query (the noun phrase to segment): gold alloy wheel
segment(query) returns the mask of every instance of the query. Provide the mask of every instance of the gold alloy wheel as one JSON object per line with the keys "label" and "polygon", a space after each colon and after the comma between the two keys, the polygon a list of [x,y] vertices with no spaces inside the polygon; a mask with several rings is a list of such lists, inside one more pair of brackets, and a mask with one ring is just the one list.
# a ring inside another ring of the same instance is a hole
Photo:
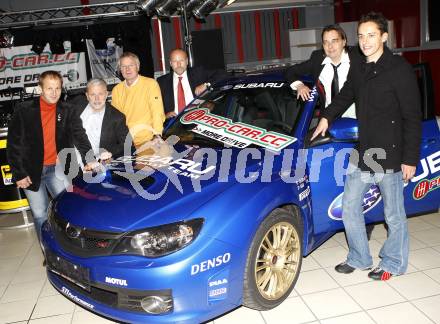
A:
{"label": "gold alloy wheel", "polygon": [[300,259],[300,239],[297,231],[292,224],[285,222],[281,222],[272,226],[266,233],[258,249],[255,265],[255,272],[256,284],[261,295],[268,300],[276,300],[283,296],[289,289],[297,273]]}

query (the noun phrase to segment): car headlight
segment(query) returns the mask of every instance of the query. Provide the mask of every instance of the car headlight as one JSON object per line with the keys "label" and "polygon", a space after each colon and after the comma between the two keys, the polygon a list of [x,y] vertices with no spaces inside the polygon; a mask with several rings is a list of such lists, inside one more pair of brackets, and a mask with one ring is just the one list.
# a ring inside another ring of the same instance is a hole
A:
{"label": "car headlight", "polygon": [[163,225],[142,230],[130,233],[121,238],[120,242],[113,251],[113,254],[134,254],[151,257],[157,257],[172,253],[181,249],[191,243],[196,238],[199,233],[203,223],[203,219],[198,218],[185,222],[181,222]]}

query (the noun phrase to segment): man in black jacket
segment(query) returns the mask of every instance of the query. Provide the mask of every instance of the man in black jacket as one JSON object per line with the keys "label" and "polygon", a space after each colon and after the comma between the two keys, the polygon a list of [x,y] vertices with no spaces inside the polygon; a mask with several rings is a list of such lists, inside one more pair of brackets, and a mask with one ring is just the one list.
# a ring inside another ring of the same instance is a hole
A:
{"label": "man in black jacket", "polygon": [[[32,212],[36,233],[39,240],[43,223],[47,218],[47,212],[49,201],[47,190],[53,198],[66,188],[67,180],[63,172],[56,172],[55,166],[60,163],[56,154],[67,148],[73,149],[73,144],[78,148],[84,162],[87,153],[91,148],[79,118],[76,118],[71,106],[59,101],[62,88],[62,77],[57,71],[47,71],[41,74],[39,84],[42,91],[40,99],[24,102],[16,108],[8,128],[7,155],[12,173],[12,177],[18,188],[23,188],[27,198]],[[86,170],[92,169],[95,165],[91,163],[86,165]],[[61,170],[65,171],[65,166],[61,166]]]}
{"label": "man in black jacket", "polygon": [[192,101],[194,97],[199,95],[205,91],[210,84],[223,76],[219,71],[211,72],[201,67],[192,68],[188,66],[188,57],[186,52],[181,49],[174,49],[170,54],[169,60],[172,71],[158,78],[157,81],[160,87],[163,101],[166,118],[170,118],[175,116],[188,104]]}
{"label": "man in black jacket", "polygon": [[[310,97],[310,89],[299,80],[304,76],[310,75],[317,86],[320,102],[323,107],[327,107],[331,102],[333,97],[338,93],[345,83],[351,64],[356,64],[361,61],[362,56],[357,47],[347,47],[347,38],[345,32],[337,23],[333,25],[329,25],[323,28],[321,35],[323,49],[317,50],[312,53],[309,59],[301,63],[293,65],[286,70],[285,77],[290,84],[292,89],[297,91],[297,97],[307,101]],[[344,113],[344,117],[350,117],[355,118],[354,105]]]}
{"label": "man in black jacket", "polygon": [[345,184],[343,200],[343,220],[347,236],[349,251],[346,261],[336,266],[335,270],[341,273],[350,273],[356,269],[369,269],[373,265],[366,237],[364,220],[361,205],[364,196],[373,182],[379,186],[384,203],[385,220],[388,226],[388,237],[379,254],[381,258],[380,264],[367,275],[374,280],[387,280],[393,275],[403,274],[407,268],[409,248],[407,222],[404,206],[403,193],[404,181],[408,181],[414,176],[419,157],[419,149],[421,138],[421,117],[420,98],[417,81],[411,66],[402,57],[394,55],[384,44],[388,37],[386,20],[381,14],[371,13],[362,17],[358,26],[359,45],[366,58],[366,62],[352,66],[347,81],[340,93],[323,113],[312,139],[319,134],[324,135],[330,123],[353,102],[356,102],[357,117],[359,121],[359,142],[356,150],[351,156]]}
{"label": "man in black jacket", "polygon": [[124,144],[127,139],[127,153],[131,154],[132,151],[131,146],[132,142],[131,138],[127,138],[130,134],[126,122],[126,116],[107,102],[108,93],[107,89],[107,85],[104,80],[96,78],[88,81],[86,91],[86,95],[87,101],[83,99],[75,104],[76,112],[81,119],[84,128],[93,150],[95,157],[104,161],[112,158],[116,158],[124,155]]}

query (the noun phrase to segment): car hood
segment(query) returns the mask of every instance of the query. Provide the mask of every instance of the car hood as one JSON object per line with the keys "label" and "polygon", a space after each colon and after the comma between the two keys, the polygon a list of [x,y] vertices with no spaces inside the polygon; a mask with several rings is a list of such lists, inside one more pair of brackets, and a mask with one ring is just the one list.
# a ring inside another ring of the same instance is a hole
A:
{"label": "car hood", "polygon": [[76,179],[71,189],[65,192],[58,197],[55,204],[55,210],[58,216],[74,225],[96,230],[115,232],[124,232],[188,219],[193,211],[230,187],[238,182],[235,176],[237,170],[246,175],[261,168],[261,158],[258,158],[258,151],[263,158],[264,150],[255,148],[253,152],[257,158],[247,159],[246,163],[237,163],[240,150],[236,149],[199,148],[195,146],[174,145],[173,150],[159,148],[141,155],[131,157],[127,156],[112,162],[107,168],[105,172],[95,175],[86,175],[81,179]]}

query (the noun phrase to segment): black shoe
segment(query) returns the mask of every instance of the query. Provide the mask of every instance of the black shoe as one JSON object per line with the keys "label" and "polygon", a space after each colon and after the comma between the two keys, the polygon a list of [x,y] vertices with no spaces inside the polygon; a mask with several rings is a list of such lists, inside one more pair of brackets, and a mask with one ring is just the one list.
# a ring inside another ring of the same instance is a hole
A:
{"label": "black shoe", "polygon": [[377,267],[368,273],[368,277],[374,280],[378,280],[385,281],[390,279],[393,275],[393,274],[384,270],[379,267]]}
{"label": "black shoe", "polygon": [[352,267],[345,261],[335,266],[335,270],[340,273],[348,274],[353,272],[356,268]]}

